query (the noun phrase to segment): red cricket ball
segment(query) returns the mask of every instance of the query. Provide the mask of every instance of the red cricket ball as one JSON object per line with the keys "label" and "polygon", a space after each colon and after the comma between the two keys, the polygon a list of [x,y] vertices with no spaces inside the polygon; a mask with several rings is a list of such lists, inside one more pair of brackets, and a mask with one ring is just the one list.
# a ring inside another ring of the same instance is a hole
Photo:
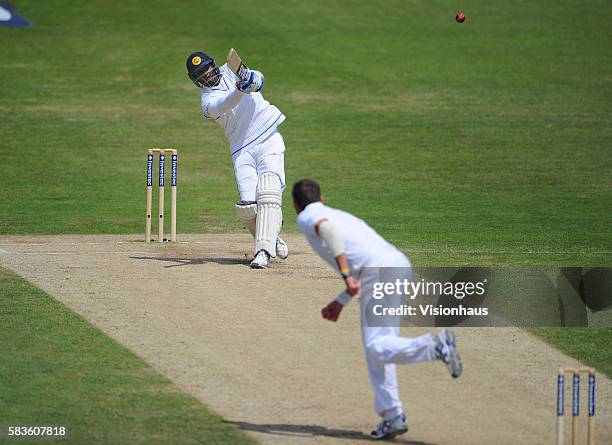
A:
{"label": "red cricket ball", "polygon": [[455,18],[458,23],[462,23],[464,22],[466,18],[464,14],[461,12],[457,12]]}

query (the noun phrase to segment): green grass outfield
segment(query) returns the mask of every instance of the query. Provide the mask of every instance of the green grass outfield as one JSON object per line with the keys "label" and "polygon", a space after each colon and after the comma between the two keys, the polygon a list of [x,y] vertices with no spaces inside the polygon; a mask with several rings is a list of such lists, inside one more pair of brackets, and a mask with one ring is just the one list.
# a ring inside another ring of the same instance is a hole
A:
{"label": "green grass outfield", "polygon": [[[8,426],[37,426],[46,425],[65,426],[68,438],[58,442],[81,444],[205,444],[216,445],[255,444],[255,441],[211,412],[196,399],[186,395],[142,360],[44,293],[10,272],[0,268],[0,318],[2,322],[0,333],[0,442],[7,438]],[[11,438],[10,443],[47,443],[47,439]]]}
{"label": "green grass outfield", "polygon": [[[192,50],[205,49],[222,62],[230,45],[236,47],[249,63],[266,74],[266,97],[281,108],[288,118],[281,128],[287,144],[287,183],[308,175],[320,180],[329,203],[363,216],[386,237],[406,249],[417,263],[610,265],[612,261],[612,151],[612,27],[612,4],[607,0],[585,2],[562,0],[495,2],[480,0],[461,2],[409,0],[387,1],[384,7],[372,1],[302,2],[249,1],[237,8],[223,1],[182,1],[179,7],[158,1],[103,2],[21,1],[18,9],[35,23],[32,29],[1,29],[0,72],[2,139],[0,233],[141,233],[144,219],[145,148],[169,145],[180,149],[178,233],[241,230],[232,205],[237,196],[227,145],[220,127],[201,118],[198,92],[185,75],[185,58]],[[286,230],[296,230],[291,210],[286,199]],[[462,8],[468,20],[462,25],[453,21],[454,10]]]}
{"label": "green grass outfield", "polygon": [[[145,207],[145,149],[165,145],[180,149],[178,233],[242,231],[233,208],[237,195],[227,146],[221,128],[201,118],[198,91],[187,78],[184,63],[188,53],[202,48],[222,62],[229,47],[236,47],[250,65],[266,74],[265,96],[288,116],[281,128],[286,144],[287,183],[309,176],[320,181],[329,204],[354,212],[407,252],[415,265],[518,265],[612,266],[612,54],[612,4],[609,0],[465,1],[418,0],[358,1],[257,1],[238,5],[220,1],[182,1],[176,5],[159,1],[19,1],[18,10],[35,23],[31,29],[1,29],[0,62],[0,234],[111,233],[143,233]],[[596,359],[599,350],[591,335],[612,345],[612,328],[592,330],[540,330],[541,335],[589,363]],[[293,213],[285,199],[285,230],[296,231]],[[457,8],[466,12],[467,21],[460,25],[452,19]],[[59,406],[50,392],[50,413]],[[5,277],[0,289],[3,295],[8,285]],[[30,404],[15,408],[26,412]]]}

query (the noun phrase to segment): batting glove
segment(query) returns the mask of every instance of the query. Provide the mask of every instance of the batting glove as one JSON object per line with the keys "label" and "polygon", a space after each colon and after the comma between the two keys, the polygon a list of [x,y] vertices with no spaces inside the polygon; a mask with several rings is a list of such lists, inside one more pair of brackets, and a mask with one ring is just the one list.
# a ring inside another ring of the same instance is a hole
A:
{"label": "batting glove", "polygon": [[236,83],[237,89],[244,93],[259,92],[263,88],[264,82],[264,77],[262,73],[258,71],[254,70],[249,70],[247,79]]}

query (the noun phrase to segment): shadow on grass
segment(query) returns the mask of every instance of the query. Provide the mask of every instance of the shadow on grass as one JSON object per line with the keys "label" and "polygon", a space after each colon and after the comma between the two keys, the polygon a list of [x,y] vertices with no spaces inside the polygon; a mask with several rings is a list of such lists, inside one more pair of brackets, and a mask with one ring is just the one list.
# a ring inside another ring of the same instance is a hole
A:
{"label": "shadow on grass", "polygon": [[[283,424],[256,424],[239,421],[226,421],[223,422],[235,425],[243,430],[285,436],[322,436],[343,439],[370,441],[374,441],[370,436],[359,431],[329,428],[321,426],[315,425]],[[384,442],[399,443],[410,445],[436,445],[419,441],[411,441],[404,437],[399,436],[394,440]]]}
{"label": "shadow on grass", "polygon": [[244,258],[224,258],[220,257],[212,258],[187,258],[165,257],[130,256],[129,259],[144,260],[153,260],[157,261],[175,263],[175,264],[166,265],[163,267],[168,268],[184,266],[196,265],[211,264],[209,263],[224,265],[249,265],[252,259]]}

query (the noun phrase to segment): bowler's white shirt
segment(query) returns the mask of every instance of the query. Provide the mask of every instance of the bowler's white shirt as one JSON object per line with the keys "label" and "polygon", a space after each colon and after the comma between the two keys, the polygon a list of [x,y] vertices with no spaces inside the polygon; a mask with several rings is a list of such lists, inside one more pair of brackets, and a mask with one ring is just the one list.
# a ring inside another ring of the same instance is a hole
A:
{"label": "bowler's white shirt", "polygon": [[308,205],[298,214],[297,221],[298,226],[313,249],[336,270],[338,269],[334,256],[328,246],[315,232],[315,227],[318,222],[325,219],[332,223],[339,228],[343,236],[346,258],[352,275],[358,276],[364,267],[401,267],[409,265],[404,254],[382,237],[364,221],[345,211],[326,206],[321,202],[316,202]]}
{"label": "bowler's white shirt", "polygon": [[[239,104],[214,120],[222,127],[229,142],[232,155],[247,147],[264,140],[276,131],[276,127],[284,121],[285,117],[278,108],[266,101],[260,92],[242,94]],[[236,90],[236,83],[241,79],[224,64],[220,68],[221,80],[218,86],[210,88],[204,87],[201,91],[201,104],[204,117],[211,118],[207,110],[210,103],[218,100],[222,100]]]}

